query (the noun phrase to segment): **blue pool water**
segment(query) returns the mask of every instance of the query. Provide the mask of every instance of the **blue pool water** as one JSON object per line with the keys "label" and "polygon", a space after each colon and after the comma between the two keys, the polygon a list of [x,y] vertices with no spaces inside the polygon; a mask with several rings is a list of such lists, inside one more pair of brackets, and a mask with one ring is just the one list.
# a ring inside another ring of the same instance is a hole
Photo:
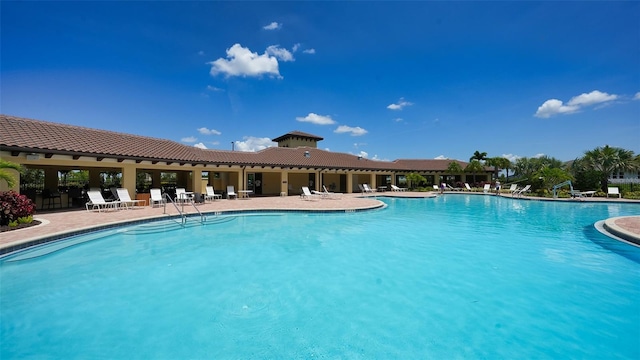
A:
{"label": "blue pool water", "polygon": [[134,226],[68,240],[71,246],[31,250],[0,258],[0,359],[276,359],[443,359],[470,358],[503,359],[523,358],[640,359],[640,249],[608,238],[593,228],[596,221],[615,216],[640,214],[640,207],[632,204],[597,204],[524,201],[486,196],[445,195],[434,199],[384,199],[389,206],[382,210],[343,214],[267,213],[216,218],[210,215],[208,225],[182,228],[159,224]]}

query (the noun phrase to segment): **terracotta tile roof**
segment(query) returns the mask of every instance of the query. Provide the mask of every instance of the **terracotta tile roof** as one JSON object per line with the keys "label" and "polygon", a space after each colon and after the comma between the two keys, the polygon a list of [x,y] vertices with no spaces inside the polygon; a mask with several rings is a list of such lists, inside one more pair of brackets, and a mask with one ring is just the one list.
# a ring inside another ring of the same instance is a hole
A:
{"label": "terracotta tile roof", "polygon": [[[334,152],[308,147],[288,148],[272,147],[256,152],[246,152],[202,149],[168,140],[95,129],[78,126],[47,122],[4,115],[0,115],[0,145],[4,150],[104,157],[173,162],[236,165],[287,167],[305,168],[354,169],[373,171],[444,171],[451,160],[437,160],[403,159],[392,161],[380,161],[363,158],[351,154]],[[292,134],[297,133],[321,139],[312,135],[292,131]],[[468,163],[456,160],[464,168]]]}

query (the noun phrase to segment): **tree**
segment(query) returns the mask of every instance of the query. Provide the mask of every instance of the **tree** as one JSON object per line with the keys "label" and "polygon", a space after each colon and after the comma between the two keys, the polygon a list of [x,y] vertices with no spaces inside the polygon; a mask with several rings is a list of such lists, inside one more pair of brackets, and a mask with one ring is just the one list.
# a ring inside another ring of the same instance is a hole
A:
{"label": "tree", "polygon": [[464,171],[473,175],[473,183],[475,186],[475,175],[478,173],[483,173],[485,170],[484,166],[481,164],[479,160],[474,159],[470,161],[470,163],[465,167]]}
{"label": "tree", "polygon": [[485,152],[475,151],[473,155],[470,159],[469,161],[477,160],[481,162],[487,159],[487,153]]}
{"label": "tree", "polygon": [[21,172],[23,169],[21,165],[4,160],[0,159],[0,180],[4,180],[7,184],[9,188],[13,188],[18,180],[17,180],[13,174],[8,171],[8,169],[13,169],[19,172]]}
{"label": "tree", "polygon": [[410,173],[406,175],[406,178],[409,183],[409,186],[412,190],[420,184],[426,182],[426,180],[422,175],[415,173]]}
{"label": "tree", "polygon": [[[507,158],[501,157],[495,157],[491,158],[488,158],[486,162],[487,165],[495,167],[494,168],[495,172],[495,176],[496,180],[498,178],[498,174],[501,169],[508,169],[510,165],[511,167],[511,162]],[[507,173],[507,182],[508,180],[508,171]]]}
{"label": "tree", "polygon": [[452,174],[459,174],[463,172],[464,172],[464,170],[461,166],[459,162],[455,161],[451,161],[448,165],[446,171],[447,173]]}
{"label": "tree", "polygon": [[625,171],[636,170],[640,168],[638,161],[638,157],[635,157],[633,151],[620,148],[612,147],[606,145],[603,147],[598,147],[592,150],[586,152],[580,163],[584,170],[593,170],[599,173],[600,181],[600,186],[603,192],[607,192],[608,178],[613,172],[620,171]]}

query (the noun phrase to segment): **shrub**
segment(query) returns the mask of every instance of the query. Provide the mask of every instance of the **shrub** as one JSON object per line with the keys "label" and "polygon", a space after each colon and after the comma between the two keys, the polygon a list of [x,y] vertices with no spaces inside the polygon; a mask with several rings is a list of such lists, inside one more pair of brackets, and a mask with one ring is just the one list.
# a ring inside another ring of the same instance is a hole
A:
{"label": "shrub", "polygon": [[36,207],[32,200],[24,195],[21,195],[13,191],[9,191],[5,192],[0,192],[0,226],[16,222],[21,218],[24,218],[33,220],[32,216],[35,212]]}

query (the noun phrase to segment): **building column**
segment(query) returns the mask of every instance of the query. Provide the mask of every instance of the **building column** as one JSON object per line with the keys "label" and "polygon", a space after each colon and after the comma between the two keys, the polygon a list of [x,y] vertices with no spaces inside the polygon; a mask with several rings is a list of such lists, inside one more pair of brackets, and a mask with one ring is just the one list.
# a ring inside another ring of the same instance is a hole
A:
{"label": "building column", "polygon": [[206,189],[203,189],[202,182],[202,171],[200,170],[193,170],[191,173],[191,188],[193,192],[202,193],[206,193]]}
{"label": "building column", "polygon": [[283,193],[287,195],[289,195],[288,192],[288,172],[283,170],[280,174],[281,179],[280,186],[280,190],[281,194]]}
{"label": "building column", "polygon": [[135,198],[136,190],[136,179],[137,173],[135,164],[124,164],[121,169],[122,175],[122,187],[126,189],[129,193],[132,198]]}
{"label": "building column", "polygon": [[347,193],[353,193],[353,174],[348,172],[346,174],[347,185],[346,183],[347,189]]}
{"label": "building column", "polygon": [[58,182],[59,182],[57,169],[53,168],[45,168],[44,171],[44,188],[53,191],[58,191]]}

